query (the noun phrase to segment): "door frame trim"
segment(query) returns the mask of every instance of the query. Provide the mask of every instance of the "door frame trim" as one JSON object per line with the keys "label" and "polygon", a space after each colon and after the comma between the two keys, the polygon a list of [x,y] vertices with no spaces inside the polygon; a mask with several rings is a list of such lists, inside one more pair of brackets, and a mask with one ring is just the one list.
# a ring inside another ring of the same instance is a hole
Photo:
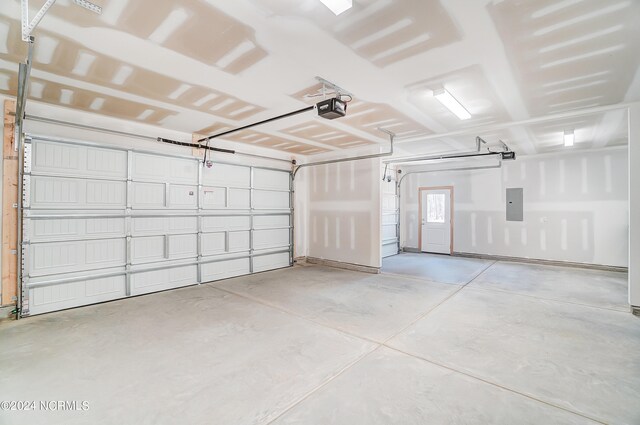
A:
{"label": "door frame trim", "polygon": [[454,220],[454,186],[434,186],[430,187],[418,187],[418,206],[419,210],[418,221],[418,246],[421,252],[425,252],[422,249],[422,192],[430,190],[450,190],[450,255],[453,254],[454,232],[455,223]]}

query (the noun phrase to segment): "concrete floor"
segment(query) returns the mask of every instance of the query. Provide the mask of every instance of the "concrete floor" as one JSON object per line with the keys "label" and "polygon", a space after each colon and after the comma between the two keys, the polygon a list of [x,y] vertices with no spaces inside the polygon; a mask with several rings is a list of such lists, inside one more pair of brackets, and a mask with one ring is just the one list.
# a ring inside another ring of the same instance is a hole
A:
{"label": "concrete floor", "polygon": [[90,410],[71,412],[0,412],[1,424],[45,423],[50,424],[367,424],[640,424],[640,319],[626,312],[626,274],[435,256],[407,254],[384,260],[384,268],[397,274],[374,275],[316,266],[302,266],[0,324],[0,400],[88,400]]}

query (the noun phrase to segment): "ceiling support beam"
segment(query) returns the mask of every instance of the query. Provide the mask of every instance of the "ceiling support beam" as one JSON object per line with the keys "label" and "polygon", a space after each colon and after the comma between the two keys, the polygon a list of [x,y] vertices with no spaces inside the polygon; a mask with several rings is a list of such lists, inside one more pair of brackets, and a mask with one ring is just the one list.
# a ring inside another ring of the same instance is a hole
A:
{"label": "ceiling support beam", "polygon": [[524,125],[535,124],[562,119],[593,115],[605,112],[617,110],[626,109],[633,105],[633,102],[626,102],[617,104],[607,105],[554,114],[522,120],[476,127],[443,133],[439,133],[422,136],[411,137],[397,140],[398,144],[413,142],[417,142],[471,134],[479,134],[516,127]]}
{"label": "ceiling support beam", "polygon": [[394,154],[394,148],[395,134],[392,132],[378,127],[378,130],[388,135],[390,143],[389,151],[380,153],[335,159],[316,162],[306,163],[294,166],[292,176],[292,180],[294,180],[298,171],[302,168],[315,166],[332,164],[336,163],[356,161],[361,160],[368,159],[372,159],[391,156]]}
{"label": "ceiling support beam", "polygon": [[22,41],[28,42],[30,38],[32,32],[42,19],[50,7],[54,4],[56,0],[47,0],[36,14],[30,22],[29,17],[29,9],[28,0],[21,0],[22,16]]}

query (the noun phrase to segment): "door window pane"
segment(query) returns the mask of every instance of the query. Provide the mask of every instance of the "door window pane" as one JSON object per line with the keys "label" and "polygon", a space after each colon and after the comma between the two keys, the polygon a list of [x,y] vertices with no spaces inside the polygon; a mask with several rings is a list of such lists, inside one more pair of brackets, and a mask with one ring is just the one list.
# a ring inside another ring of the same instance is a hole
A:
{"label": "door window pane", "polygon": [[427,223],[445,223],[445,194],[427,194]]}

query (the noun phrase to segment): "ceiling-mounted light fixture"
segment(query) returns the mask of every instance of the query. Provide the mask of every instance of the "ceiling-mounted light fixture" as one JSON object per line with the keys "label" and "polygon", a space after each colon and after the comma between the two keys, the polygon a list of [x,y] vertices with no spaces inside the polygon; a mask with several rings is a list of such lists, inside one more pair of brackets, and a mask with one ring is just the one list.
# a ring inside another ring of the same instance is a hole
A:
{"label": "ceiling-mounted light fixture", "polygon": [[575,138],[575,134],[573,130],[568,130],[564,132],[564,146],[566,147],[570,147],[574,145]]}
{"label": "ceiling-mounted light fixture", "polygon": [[95,4],[85,0],[72,0],[75,4],[80,6],[95,13],[100,14],[102,13],[102,7],[99,6]]}
{"label": "ceiling-mounted light fixture", "polygon": [[336,15],[339,15],[349,9],[353,7],[352,0],[319,0]]}
{"label": "ceiling-mounted light fixture", "polygon": [[443,88],[433,91],[433,96],[448,109],[453,113],[461,120],[465,120],[471,118],[471,115],[462,104],[451,95],[448,91]]}

